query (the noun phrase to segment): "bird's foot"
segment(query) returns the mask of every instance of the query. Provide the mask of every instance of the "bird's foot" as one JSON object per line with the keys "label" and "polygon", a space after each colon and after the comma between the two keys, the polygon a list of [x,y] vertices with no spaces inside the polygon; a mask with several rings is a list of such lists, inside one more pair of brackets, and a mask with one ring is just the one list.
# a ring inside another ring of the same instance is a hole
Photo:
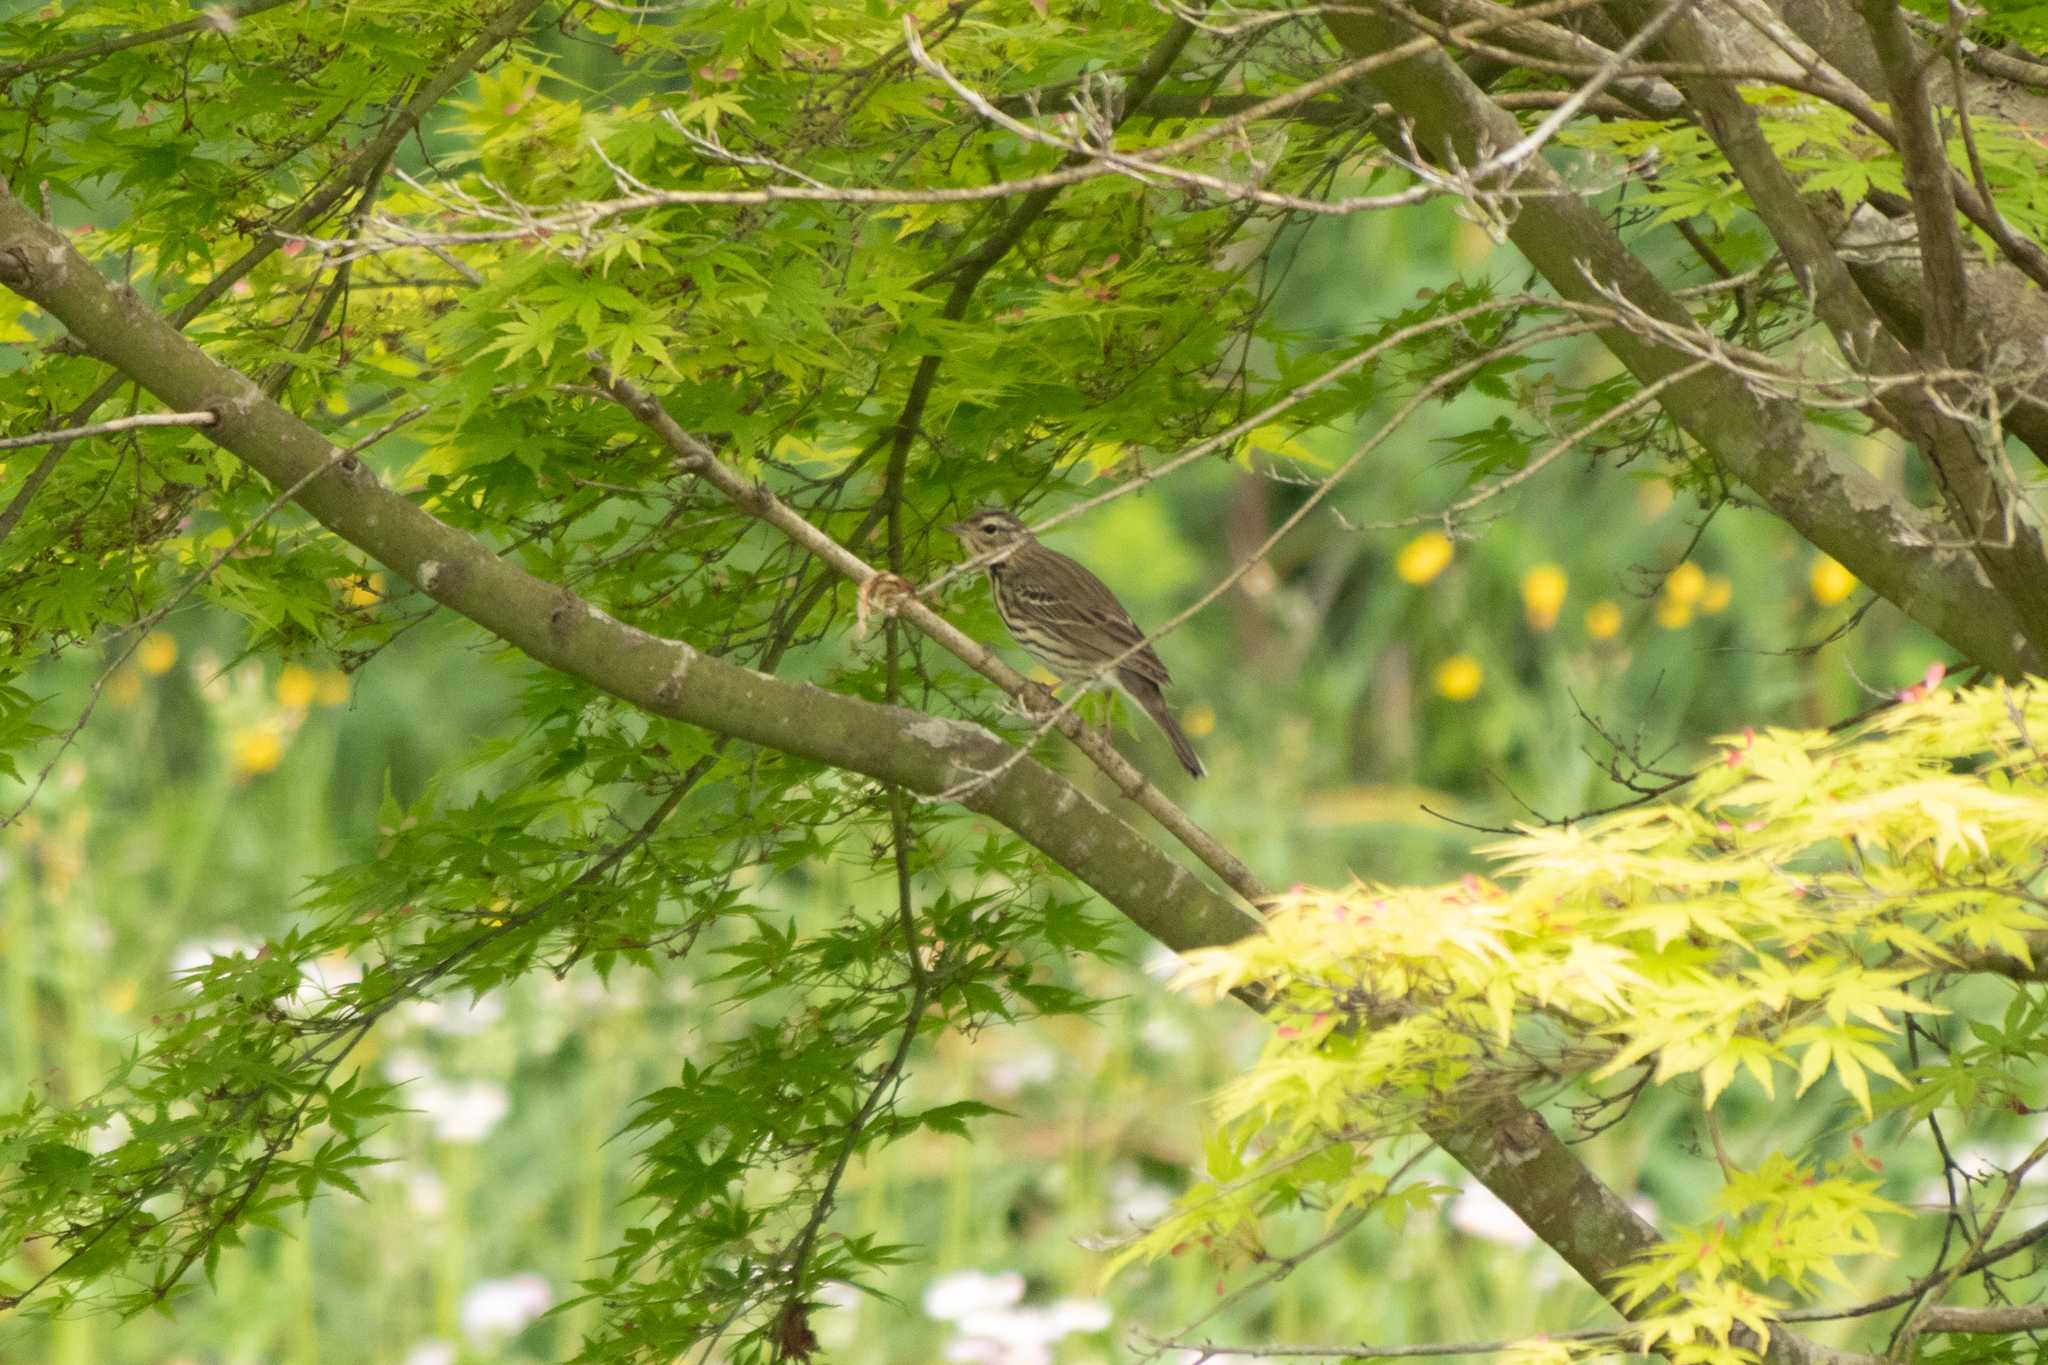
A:
{"label": "bird's foot", "polygon": [[1035,680],[1026,680],[1016,697],[1018,702],[1029,714],[1044,715],[1057,709],[1057,703],[1051,689]]}

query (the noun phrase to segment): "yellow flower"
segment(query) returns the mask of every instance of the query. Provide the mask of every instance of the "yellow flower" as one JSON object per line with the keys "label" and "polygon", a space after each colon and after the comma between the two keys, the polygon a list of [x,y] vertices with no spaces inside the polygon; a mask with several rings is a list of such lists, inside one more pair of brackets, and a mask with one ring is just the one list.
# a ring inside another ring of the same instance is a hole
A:
{"label": "yellow flower", "polygon": [[1483,226],[1468,220],[1462,224],[1452,242],[1453,257],[1459,268],[1470,271],[1489,258],[1497,244]]}
{"label": "yellow flower", "polygon": [[1732,581],[1724,575],[1709,575],[1698,603],[1699,610],[1708,615],[1717,614],[1727,608],[1732,600]]}
{"label": "yellow flower", "polygon": [[381,573],[370,573],[366,575],[357,575],[336,581],[344,605],[353,608],[365,608],[375,605],[381,598],[386,579]]}
{"label": "yellow flower", "polygon": [[1702,596],[1706,585],[1706,576],[1696,563],[1686,561],[1674,568],[1666,578],[1663,587],[1663,595],[1672,602],[1689,607],[1697,603]]}
{"label": "yellow flower", "polygon": [[1483,680],[1483,671],[1479,662],[1470,655],[1460,654],[1444,660],[1434,671],[1434,686],[1437,693],[1448,700],[1461,702],[1469,699],[1477,693]]}
{"label": "yellow flower", "polygon": [[106,693],[110,701],[119,707],[126,707],[134,704],[141,695],[141,680],[134,668],[124,666],[116,671],[107,682]]}
{"label": "yellow flower", "polygon": [[302,709],[311,704],[315,697],[318,685],[314,675],[311,671],[297,664],[289,664],[282,670],[275,689],[277,699],[281,705],[289,709]]}
{"label": "yellow flower", "polygon": [[315,699],[322,707],[334,707],[343,705],[349,700],[351,683],[348,673],[337,669],[327,669],[318,674],[315,680]]}
{"label": "yellow flower", "polygon": [[1216,714],[1213,708],[1206,704],[1197,703],[1189,706],[1182,713],[1180,717],[1181,726],[1190,737],[1199,738],[1212,734],[1216,727]]}
{"label": "yellow flower", "polygon": [[1395,565],[1398,576],[1411,585],[1422,586],[1434,580],[1450,563],[1454,553],[1451,541],[1440,532],[1431,531],[1413,538],[1397,553]]}
{"label": "yellow flower", "polygon": [[1587,635],[1594,640],[1610,640],[1619,633],[1623,624],[1623,615],[1620,606],[1612,600],[1603,599],[1591,605],[1585,613],[1584,624]]}
{"label": "yellow flower", "polygon": [[1846,599],[1857,585],[1857,580],[1845,567],[1831,557],[1821,554],[1814,559],[1810,572],[1809,581],[1812,596],[1821,606],[1832,606]]}
{"label": "yellow flower", "polygon": [[178,647],[175,638],[167,634],[152,632],[141,642],[136,651],[136,662],[143,672],[152,676],[159,676],[169,671],[177,659]]}
{"label": "yellow flower", "polygon": [[239,728],[230,738],[231,767],[238,778],[247,779],[267,774],[277,767],[281,759],[284,747],[282,737],[271,728]]}
{"label": "yellow flower", "polygon": [[1547,632],[1555,626],[1568,588],[1568,579],[1564,569],[1554,564],[1544,563],[1530,567],[1521,580],[1521,592],[1529,625],[1534,631]]}
{"label": "yellow flower", "polygon": [[1654,619],[1659,626],[1667,630],[1679,630],[1690,624],[1693,618],[1693,608],[1690,603],[1677,601],[1667,596],[1660,596],[1654,609]]}

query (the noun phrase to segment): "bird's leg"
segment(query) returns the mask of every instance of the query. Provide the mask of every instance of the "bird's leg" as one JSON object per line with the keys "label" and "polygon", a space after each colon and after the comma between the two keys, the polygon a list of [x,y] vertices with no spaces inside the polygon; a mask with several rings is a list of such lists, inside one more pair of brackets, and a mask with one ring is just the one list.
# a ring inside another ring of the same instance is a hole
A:
{"label": "bird's leg", "polygon": [[1042,715],[1052,711],[1057,707],[1052,688],[1027,677],[1018,695],[1018,700],[1027,712]]}

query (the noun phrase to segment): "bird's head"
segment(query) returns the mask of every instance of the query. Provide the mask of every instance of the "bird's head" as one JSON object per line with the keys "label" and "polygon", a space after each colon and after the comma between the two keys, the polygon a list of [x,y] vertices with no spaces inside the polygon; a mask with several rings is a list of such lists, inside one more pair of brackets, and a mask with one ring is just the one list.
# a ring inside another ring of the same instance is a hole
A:
{"label": "bird's head", "polygon": [[1020,519],[1003,509],[991,508],[976,512],[964,520],[948,525],[945,529],[961,539],[971,555],[979,555],[1028,542],[1031,538],[1031,532]]}

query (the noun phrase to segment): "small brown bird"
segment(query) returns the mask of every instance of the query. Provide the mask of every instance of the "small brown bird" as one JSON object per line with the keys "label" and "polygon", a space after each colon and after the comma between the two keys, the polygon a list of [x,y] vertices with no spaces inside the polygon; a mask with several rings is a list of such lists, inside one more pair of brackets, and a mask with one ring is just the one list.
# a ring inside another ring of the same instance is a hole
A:
{"label": "small brown bird", "polygon": [[1162,689],[1172,681],[1166,668],[1110,588],[1076,560],[1040,545],[1022,521],[1007,511],[991,508],[944,528],[962,539],[971,556],[1003,551],[986,566],[996,607],[1009,632],[1033,658],[1064,681],[1085,682],[1119,658],[1111,679],[1161,726],[1186,770],[1197,779],[1205,775],[1204,767],[1167,706]]}

